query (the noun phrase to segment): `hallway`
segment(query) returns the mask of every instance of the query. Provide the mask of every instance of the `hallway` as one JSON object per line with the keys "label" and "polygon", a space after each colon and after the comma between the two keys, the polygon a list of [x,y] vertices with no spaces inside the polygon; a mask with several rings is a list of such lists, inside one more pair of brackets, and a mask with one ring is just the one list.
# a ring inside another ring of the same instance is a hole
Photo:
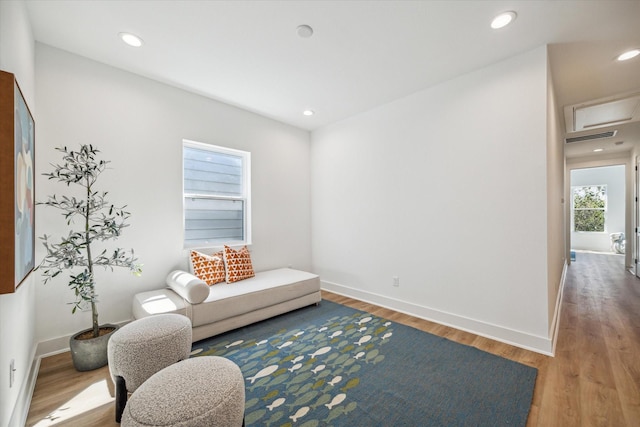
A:
{"label": "hallway", "polygon": [[640,280],[624,269],[624,256],[587,253],[577,253],[577,260],[568,267],[563,299],[559,332],[555,358],[549,359],[537,426],[640,426]]}

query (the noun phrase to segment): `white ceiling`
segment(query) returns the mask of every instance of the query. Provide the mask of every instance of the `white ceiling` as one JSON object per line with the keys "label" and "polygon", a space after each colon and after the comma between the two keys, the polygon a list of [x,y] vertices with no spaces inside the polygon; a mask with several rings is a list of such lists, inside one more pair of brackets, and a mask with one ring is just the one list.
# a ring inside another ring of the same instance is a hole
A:
{"label": "white ceiling", "polygon": [[[28,10],[37,41],[212,98],[308,130],[312,130],[357,114],[460,75],[548,43],[560,111],[565,106],[640,88],[640,57],[624,63],[615,63],[614,57],[626,49],[640,46],[640,0],[628,1],[461,1],[151,1],[86,1],[26,0]],[[507,10],[515,10],[519,16],[511,26],[497,31],[488,27],[492,16]],[[122,31],[135,33],[145,41],[144,47],[138,49],[125,46],[117,36]],[[302,24],[310,25],[315,31],[311,38],[298,38],[295,28]],[[312,109],[317,113],[310,118],[302,115],[303,109]]]}

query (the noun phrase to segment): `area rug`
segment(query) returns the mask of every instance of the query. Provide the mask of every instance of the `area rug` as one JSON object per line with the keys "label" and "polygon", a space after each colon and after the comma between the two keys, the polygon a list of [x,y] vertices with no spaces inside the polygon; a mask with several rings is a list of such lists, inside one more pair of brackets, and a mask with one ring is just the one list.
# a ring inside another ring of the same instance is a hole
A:
{"label": "area rug", "polygon": [[342,305],[323,300],[319,306],[311,306],[193,344],[192,356],[214,355],[229,358],[241,367],[245,380],[246,396],[245,422],[247,426],[476,426],[525,426],[530,408],[537,370],[527,366]]}

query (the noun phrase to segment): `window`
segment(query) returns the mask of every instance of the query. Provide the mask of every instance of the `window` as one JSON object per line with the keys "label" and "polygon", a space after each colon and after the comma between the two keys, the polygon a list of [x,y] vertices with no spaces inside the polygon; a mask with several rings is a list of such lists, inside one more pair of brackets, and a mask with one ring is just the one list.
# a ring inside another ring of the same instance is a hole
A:
{"label": "window", "polygon": [[605,225],[607,201],[607,185],[593,185],[589,186],[572,187],[573,217],[574,215],[574,231],[579,232],[605,232]]}
{"label": "window", "polygon": [[250,153],[191,141],[183,140],[183,178],[185,248],[208,247],[237,244],[250,244]]}

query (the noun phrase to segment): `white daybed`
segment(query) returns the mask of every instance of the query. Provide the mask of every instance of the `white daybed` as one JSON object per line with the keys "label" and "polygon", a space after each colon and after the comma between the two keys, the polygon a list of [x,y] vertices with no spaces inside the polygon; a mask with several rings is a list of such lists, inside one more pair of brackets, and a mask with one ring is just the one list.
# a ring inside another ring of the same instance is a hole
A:
{"label": "white daybed", "polygon": [[139,293],[133,297],[133,316],[137,319],[161,313],[175,313],[182,314],[190,318],[192,323],[194,342],[206,338],[296,309],[321,302],[319,275],[288,268],[257,272],[254,277],[231,283],[220,283],[210,286],[190,273],[178,270],[169,274],[167,281],[169,288]]}

